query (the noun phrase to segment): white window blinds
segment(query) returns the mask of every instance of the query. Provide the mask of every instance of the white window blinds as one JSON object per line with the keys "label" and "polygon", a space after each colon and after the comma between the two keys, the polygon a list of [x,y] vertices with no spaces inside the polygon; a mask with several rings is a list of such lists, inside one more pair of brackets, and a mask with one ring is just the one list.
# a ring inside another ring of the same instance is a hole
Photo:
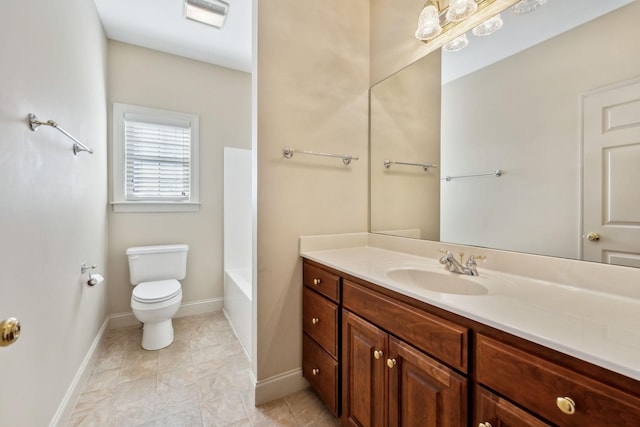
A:
{"label": "white window blinds", "polygon": [[190,122],[172,123],[155,123],[150,120],[142,120],[137,114],[125,114],[125,163],[126,199],[132,201],[182,201],[190,199],[191,181],[191,126]]}

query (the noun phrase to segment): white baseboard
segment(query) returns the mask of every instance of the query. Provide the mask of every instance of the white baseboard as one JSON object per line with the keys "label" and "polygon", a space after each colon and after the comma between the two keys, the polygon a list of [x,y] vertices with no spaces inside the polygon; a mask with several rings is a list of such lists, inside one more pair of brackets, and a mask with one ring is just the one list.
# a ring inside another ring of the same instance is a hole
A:
{"label": "white baseboard", "polygon": [[302,368],[298,368],[260,381],[254,381],[255,387],[255,405],[260,405],[287,395],[291,394],[309,387],[309,383],[302,377]]}
{"label": "white baseboard", "polygon": [[109,322],[108,316],[103,323],[92,343],[87,353],[75,375],[49,425],[51,427],[56,427],[69,418],[88,379],[99,355]]}
{"label": "white baseboard", "polygon": [[[222,297],[186,303],[181,305],[175,317],[182,317],[208,313],[222,310],[224,299]],[[109,322],[109,329],[114,329],[138,325],[140,323],[131,312],[113,314],[108,316]]]}

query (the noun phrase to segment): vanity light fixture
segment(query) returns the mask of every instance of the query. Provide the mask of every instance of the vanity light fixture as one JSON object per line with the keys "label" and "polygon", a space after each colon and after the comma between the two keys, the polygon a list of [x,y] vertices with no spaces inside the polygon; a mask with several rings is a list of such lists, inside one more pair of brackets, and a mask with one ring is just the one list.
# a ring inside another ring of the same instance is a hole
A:
{"label": "vanity light fixture", "polygon": [[229,5],[227,2],[220,0],[185,0],[185,14],[186,18],[192,20],[218,28],[222,28],[225,22],[229,9]]}
{"label": "vanity light fixture", "polygon": [[442,27],[440,24],[440,18],[438,6],[436,1],[429,1],[424,7],[419,16],[417,29],[415,33],[416,38],[422,41],[430,40],[438,35],[442,32]]}
{"label": "vanity light fixture", "polygon": [[448,9],[446,15],[446,19],[452,22],[457,22],[462,21],[470,16],[476,12],[478,8],[478,6],[475,0],[450,0]]}
{"label": "vanity light fixture", "polygon": [[458,24],[466,20],[480,10],[494,3],[497,0],[427,0],[424,4],[418,18],[418,24],[415,33],[415,37],[422,42],[427,43],[454,27]]}
{"label": "vanity light fixture", "polygon": [[467,38],[466,33],[463,33],[462,35],[456,38],[442,47],[442,50],[446,52],[456,52],[461,50],[468,46],[469,42]]}
{"label": "vanity light fixture", "polygon": [[548,1],[546,0],[522,0],[514,5],[513,4],[512,11],[516,14],[523,14],[531,12],[543,5]]}
{"label": "vanity light fixture", "polygon": [[503,21],[500,16],[500,14],[498,14],[493,17],[485,21],[473,29],[472,32],[475,36],[479,37],[483,37],[492,34],[500,29],[503,25]]}

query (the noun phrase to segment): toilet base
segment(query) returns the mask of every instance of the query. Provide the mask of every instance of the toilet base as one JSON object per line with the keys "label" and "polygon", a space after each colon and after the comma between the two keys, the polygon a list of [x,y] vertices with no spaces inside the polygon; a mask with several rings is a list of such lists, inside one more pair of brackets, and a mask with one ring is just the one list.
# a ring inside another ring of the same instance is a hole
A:
{"label": "toilet base", "polygon": [[168,319],[160,322],[152,323],[144,323],[142,341],[142,347],[146,350],[158,350],[168,346],[174,341],[174,331],[171,318]]}

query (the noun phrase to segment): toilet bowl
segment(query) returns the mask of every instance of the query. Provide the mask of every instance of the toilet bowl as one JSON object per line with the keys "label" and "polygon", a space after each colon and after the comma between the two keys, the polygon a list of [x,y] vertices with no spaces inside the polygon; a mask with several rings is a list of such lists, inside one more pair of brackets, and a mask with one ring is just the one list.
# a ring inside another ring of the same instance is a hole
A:
{"label": "toilet bowl", "polygon": [[186,274],[187,245],[159,245],[153,246],[129,248],[126,253],[129,259],[130,280],[134,287],[131,299],[131,307],[134,315],[143,325],[142,347],[147,350],[157,350],[172,344],[174,337],[172,319],[179,307],[182,300],[182,290],[180,280],[184,278]]}

